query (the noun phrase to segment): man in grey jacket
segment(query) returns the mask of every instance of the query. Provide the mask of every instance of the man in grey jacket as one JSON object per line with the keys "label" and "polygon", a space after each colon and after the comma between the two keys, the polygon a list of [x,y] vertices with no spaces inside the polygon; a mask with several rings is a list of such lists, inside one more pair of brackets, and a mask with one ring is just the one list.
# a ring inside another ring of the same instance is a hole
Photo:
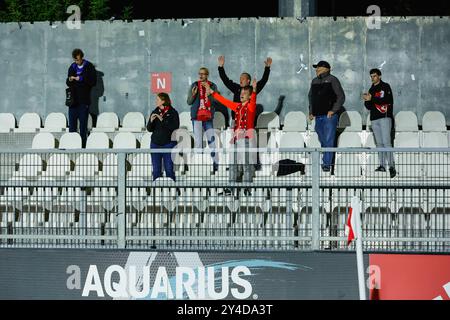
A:
{"label": "man in grey jacket", "polygon": [[[309,93],[309,120],[315,119],[315,131],[317,132],[320,143],[323,148],[330,147],[335,147],[336,130],[338,121],[338,117],[337,113],[343,106],[345,99],[345,95],[339,80],[334,76],[330,74],[331,65],[325,61],[321,61],[312,66],[316,69],[317,77],[313,79],[311,85]],[[330,171],[333,164],[334,152],[325,152],[323,155],[322,170],[326,172]]]}
{"label": "man in grey jacket", "polygon": [[[203,147],[203,134],[206,133],[208,144],[211,149],[215,150],[215,138],[214,134],[213,121],[215,109],[215,102],[213,98],[209,97],[206,93],[205,83],[208,83],[211,88],[215,91],[217,91],[217,85],[208,80],[209,72],[207,68],[203,67],[199,69],[199,80],[192,83],[188,92],[187,100],[187,104],[191,106],[190,110],[191,112],[191,118],[193,125],[195,149],[199,149]],[[207,120],[198,119],[198,110],[208,108],[211,112],[211,118]],[[213,159],[213,170],[215,173],[218,169],[218,154],[214,152],[210,152]]]}

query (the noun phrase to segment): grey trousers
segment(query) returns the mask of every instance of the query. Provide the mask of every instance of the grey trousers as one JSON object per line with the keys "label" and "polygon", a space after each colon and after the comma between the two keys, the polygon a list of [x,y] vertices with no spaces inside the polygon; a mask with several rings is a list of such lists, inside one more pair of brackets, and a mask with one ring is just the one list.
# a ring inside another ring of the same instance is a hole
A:
{"label": "grey trousers", "polygon": [[[383,118],[371,121],[373,131],[376,145],[379,148],[387,148],[392,147],[391,142],[391,137],[392,119],[388,117]],[[379,162],[380,166],[386,167],[385,164],[387,163],[389,167],[395,167],[393,153],[391,152],[379,152]]]}
{"label": "grey trousers", "polygon": [[[248,148],[256,148],[255,139],[238,139],[232,148],[230,156],[229,182],[236,182],[240,181],[241,176],[243,182],[252,182],[254,177],[256,160],[256,152],[252,152],[248,151]],[[236,151],[236,149],[244,149],[245,148],[244,152],[240,151]]]}

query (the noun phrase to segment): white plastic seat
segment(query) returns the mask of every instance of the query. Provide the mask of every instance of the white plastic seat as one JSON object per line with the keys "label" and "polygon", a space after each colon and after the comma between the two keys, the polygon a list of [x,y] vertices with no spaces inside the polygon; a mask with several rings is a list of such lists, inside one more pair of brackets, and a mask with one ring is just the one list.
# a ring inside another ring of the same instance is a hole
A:
{"label": "white plastic seat", "polygon": [[61,191],[61,195],[57,198],[57,204],[59,205],[68,206],[80,210],[82,205],[83,201],[82,202],[83,193],[81,189],[81,184],[85,181],[80,177],[70,177],[66,180],[68,186],[63,187]]}
{"label": "white plastic seat", "polygon": [[[110,211],[116,206],[116,190],[114,187],[98,186],[94,186],[92,190],[91,196],[87,196],[87,204],[93,206],[98,206],[105,210]],[[114,179],[101,177],[98,181],[100,186],[101,184],[108,185],[114,185]]]}
{"label": "white plastic seat", "polygon": [[49,157],[47,164],[46,171],[42,171],[42,176],[47,177],[58,178],[62,178],[67,177],[70,173],[70,160],[68,155],[66,154],[54,154]]}
{"label": "white plastic seat", "polygon": [[41,120],[40,116],[36,113],[32,112],[34,113],[25,113],[20,117],[18,128],[14,128],[14,132],[23,132],[27,133],[36,132],[41,128]]}
{"label": "white plastic seat", "polygon": [[99,162],[98,157],[92,154],[82,154],[77,157],[77,158],[75,162],[75,166],[74,171],[70,174],[74,177],[88,178],[92,178],[99,173]]}
{"label": "white plastic seat", "polygon": [[395,134],[394,147],[397,148],[418,148],[420,147],[419,142],[419,137],[418,132],[400,132]]}
{"label": "white plastic seat", "polygon": [[113,149],[136,149],[137,147],[137,142],[136,137],[133,133],[129,132],[119,132],[114,138],[113,145]]}
{"label": "white plastic seat", "polygon": [[[359,177],[361,174],[361,153],[347,152],[336,152],[335,171],[335,175],[338,177]],[[338,147],[341,148],[361,148],[361,139],[358,133],[349,131],[341,133],[338,139]]]}
{"label": "white plastic seat", "polygon": [[257,119],[256,128],[259,129],[275,130],[280,128],[280,120],[278,115],[274,112],[262,112],[258,117]]}
{"label": "white plastic seat", "polygon": [[[417,178],[422,176],[421,154],[414,152],[395,152],[394,155],[395,163],[397,168],[398,176],[400,177]],[[394,148],[419,148],[419,136],[418,132],[400,132],[396,134],[394,142]]]}
{"label": "white plastic seat", "polygon": [[303,112],[299,111],[291,111],[286,114],[284,118],[284,122],[283,131],[286,132],[302,132],[306,131],[307,127],[307,120],[306,116]]}
{"label": "white plastic seat", "polygon": [[153,182],[153,186],[152,190],[153,194],[148,198],[148,202],[152,205],[153,201],[153,196],[156,203],[162,206],[168,210],[173,211],[176,206],[176,189],[174,186],[175,182],[171,179],[167,177],[160,177]]}
{"label": "white plastic seat", "polygon": [[362,118],[359,112],[355,111],[345,111],[341,115],[340,114],[338,127],[343,128],[345,132],[360,132],[362,129]]}
{"label": "white plastic seat", "polygon": [[209,153],[199,154],[192,153],[188,155],[188,160],[187,162],[188,166],[188,170],[185,175],[192,178],[196,178],[200,179],[211,176],[212,166],[212,159]]}
{"label": "white plastic seat", "polygon": [[109,142],[110,142],[109,138],[107,134],[103,132],[93,132],[87,137],[86,149],[109,149]]}
{"label": "white plastic seat", "polygon": [[448,148],[449,146],[448,137],[447,132],[423,132],[423,139],[421,147],[428,148]]}
{"label": "white plastic seat", "polygon": [[56,181],[52,178],[48,177],[40,177],[37,182],[46,186],[39,186],[34,188],[33,194],[30,198],[30,204],[39,206],[44,207],[48,209],[51,209],[53,202],[54,198],[58,195],[58,187],[56,187],[52,184]]}
{"label": "white plastic seat", "polygon": [[365,148],[376,148],[376,145],[374,135],[371,131],[367,136],[367,138],[363,144],[362,146]]}
{"label": "white plastic seat", "polygon": [[321,144],[317,133],[312,131],[311,131],[304,133],[304,140],[307,147],[308,148],[320,148],[321,146]]}
{"label": "white plastic seat", "polygon": [[213,127],[214,129],[223,130],[225,129],[225,125],[226,125],[224,114],[223,116],[222,112],[215,112],[214,114],[213,123]]}
{"label": "white plastic seat", "polygon": [[44,123],[44,127],[39,131],[44,132],[62,132],[67,130],[67,121],[66,117],[63,113],[57,112],[53,112],[49,114],[48,114],[46,118]]}
{"label": "white plastic seat", "polygon": [[103,178],[113,178],[117,177],[117,165],[118,167],[117,158],[117,154],[108,154],[104,159],[102,165],[102,171],[99,172],[99,176]]}
{"label": "white plastic seat", "polygon": [[134,177],[130,177],[128,185],[134,185],[133,187],[127,186],[126,191],[127,194],[126,197],[128,201],[134,209],[138,211],[138,212],[143,210],[147,203],[147,192],[145,187],[142,187],[145,183],[143,178]]}
{"label": "white plastic seat", "polygon": [[55,138],[52,133],[48,132],[40,132],[35,135],[32,142],[32,149],[54,149],[55,147]]}
{"label": "white plastic seat", "polygon": [[[26,201],[30,194],[29,192],[29,188],[27,187],[16,186],[12,187],[5,187],[4,194],[1,198],[1,205],[10,205],[15,208],[21,210],[22,208],[22,203]],[[23,177],[12,177],[8,179],[8,183],[16,185],[17,184],[26,182],[26,179]]]}
{"label": "white plastic seat", "polygon": [[190,112],[182,112],[180,113],[179,114],[180,128],[182,128],[186,129],[190,132],[193,132],[193,127]]}
{"label": "white plastic seat", "polygon": [[395,131],[398,132],[411,132],[418,131],[418,121],[417,117],[415,113],[411,111],[399,111],[395,116]]}
{"label": "white plastic seat", "polygon": [[145,120],[144,115],[140,112],[128,112],[124,117],[122,123],[122,127],[118,129],[120,130],[118,131],[131,132],[141,132],[146,129],[145,128]]}
{"label": "white plastic seat", "polygon": [[15,129],[16,121],[15,116],[11,113],[0,113],[0,132],[3,133],[7,133],[12,131]]}
{"label": "white plastic seat", "polygon": [[42,166],[43,162],[41,156],[36,154],[24,154],[21,158],[19,162],[19,166],[18,171],[14,172],[14,177],[35,178],[42,172]]}
{"label": "white plastic seat", "polygon": [[65,132],[61,137],[59,143],[59,149],[81,149],[82,147],[82,140],[80,134],[76,132]]}
{"label": "white plastic seat", "polygon": [[[423,154],[424,166],[425,175],[429,178],[446,178],[450,177],[450,155],[447,151],[447,153],[438,152],[436,153],[424,152]],[[448,148],[449,146],[447,134],[446,132],[423,132],[423,138],[422,147],[427,148]]]}
{"label": "white plastic seat", "polygon": [[423,115],[422,120],[422,131],[433,132],[446,132],[447,130],[446,125],[446,121],[445,117],[443,113],[439,111],[428,111]]}
{"label": "white plastic seat", "polygon": [[338,139],[338,144],[336,145],[340,148],[352,147],[361,148],[362,146],[361,139],[358,133],[356,132],[345,132],[341,133]]}
{"label": "white plastic seat", "polygon": [[280,140],[279,147],[282,148],[304,148],[304,142],[303,135],[299,132],[285,132],[281,135]]}
{"label": "white plastic seat", "polygon": [[150,149],[151,141],[151,137],[152,133],[150,132],[145,132],[142,136],[140,140],[140,149]]}
{"label": "white plastic seat", "polygon": [[117,114],[114,112],[102,112],[104,113],[100,113],[97,119],[96,127],[91,130],[93,132],[113,132],[119,129],[119,120]]}
{"label": "white plastic seat", "polygon": [[151,155],[148,153],[137,153],[133,158],[131,164],[131,170],[127,176],[134,177],[148,179],[152,179],[152,166]]}

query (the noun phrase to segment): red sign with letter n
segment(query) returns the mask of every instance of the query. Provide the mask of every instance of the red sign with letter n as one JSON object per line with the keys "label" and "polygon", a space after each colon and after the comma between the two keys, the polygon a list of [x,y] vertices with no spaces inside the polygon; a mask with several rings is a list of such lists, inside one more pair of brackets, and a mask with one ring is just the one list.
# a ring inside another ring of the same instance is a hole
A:
{"label": "red sign with letter n", "polygon": [[171,91],[172,72],[159,72],[157,73],[151,73],[151,92],[154,93],[162,93],[160,92],[170,93]]}

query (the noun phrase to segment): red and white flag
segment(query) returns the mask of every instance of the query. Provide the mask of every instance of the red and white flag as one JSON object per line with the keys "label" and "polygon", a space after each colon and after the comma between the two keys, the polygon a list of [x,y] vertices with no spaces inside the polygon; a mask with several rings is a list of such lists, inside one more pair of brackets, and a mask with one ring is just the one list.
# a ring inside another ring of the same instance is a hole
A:
{"label": "red and white flag", "polygon": [[351,245],[350,244],[353,240],[357,238],[356,217],[361,214],[360,213],[360,202],[358,198],[359,197],[353,196],[351,202],[351,207],[350,207],[346,225],[345,226],[345,234],[348,238],[348,242],[347,245]]}

